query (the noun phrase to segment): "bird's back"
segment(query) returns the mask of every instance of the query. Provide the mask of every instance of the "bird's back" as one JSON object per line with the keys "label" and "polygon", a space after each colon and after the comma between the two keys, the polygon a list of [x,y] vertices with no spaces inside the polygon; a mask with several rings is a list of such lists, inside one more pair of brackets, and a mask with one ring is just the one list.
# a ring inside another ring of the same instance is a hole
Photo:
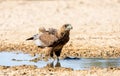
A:
{"label": "bird's back", "polygon": [[69,32],[66,32],[64,36],[60,38],[59,37],[57,41],[56,41],[51,45],[50,46],[50,47],[63,46],[69,41]]}
{"label": "bird's back", "polygon": [[51,45],[59,39],[55,36],[56,35],[51,34],[48,32],[41,34],[39,38],[39,39],[45,44],[43,45],[47,47]]}

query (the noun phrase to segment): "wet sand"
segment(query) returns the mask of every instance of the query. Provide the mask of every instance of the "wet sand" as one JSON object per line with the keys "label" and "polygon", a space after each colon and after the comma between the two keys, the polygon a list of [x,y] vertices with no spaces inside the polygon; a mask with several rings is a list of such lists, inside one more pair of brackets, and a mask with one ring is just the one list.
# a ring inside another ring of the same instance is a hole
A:
{"label": "wet sand", "polygon": [[[61,27],[63,24],[68,23],[72,24],[73,28],[72,32],[71,30],[70,41],[65,46],[62,51],[61,57],[71,56],[82,57],[102,57],[106,58],[111,57],[120,57],[120,5],[120,1],[118,0],[96,0],[92,1],[86,0],[75,0],[77,1],[71,0],[67,1],[53,0],[49,1],[45,0],[45,1],[40,0],[36,1],[23,0],[19,1],[12,1],[6,0],[8,1],[1,0],[0,3],[0,51],[13,51],[20,50],[26,53],[30,53],[30,54],[34,55],[37,53],[44,53],[41,49],[36,47],[32,41],[25,41],[25,39],[37,33],[38,33],[38,29],[43,26],[46,28],[52,27],[57,28]],[[61,76],[68,75],[75,76],[79,75],[86,76],[92,75],[93,76],[97,75],[102,76],[104,75],[107,76],[111,75],[116,76],[120,74],[119,69],[113,68],[115,69],[104,68],[106,69],[101,69],[97,68],[86,71],[77,71],[69,70],[64,68],[42,68],[42,69],[29,66],[16,66],[17,70],[12,67],[9,67],[5,68],[1,66],[0,74],[1,76],[6,75],[13,75],[11,76],[18,75],[16,76],[23,75],[32,75],[32,74],[36,76],[39,74],[42,76],[53,75],[57,76],[61,74]],[[20,69],[20,68],[24,68],[24,71]],[[53,70],[49,72],[49,69]]]}

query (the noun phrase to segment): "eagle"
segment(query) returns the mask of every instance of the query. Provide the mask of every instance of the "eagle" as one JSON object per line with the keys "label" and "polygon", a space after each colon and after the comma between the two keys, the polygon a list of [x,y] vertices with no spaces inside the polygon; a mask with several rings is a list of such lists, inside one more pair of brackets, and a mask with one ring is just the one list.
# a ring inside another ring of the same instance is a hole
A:
{"label": "eagle", "polygon": [[44,27],[40,28],[39,29],[40,34],[33,35],[33,36],[25,40],[33,40],[38,47],[43,48],[48,47],[49,49],[50,47],[49,52],[50,57],[54,58],[53,57],[55,54],[57,58],[57,62],[59,62],[59,59],[63,46],[69,41],[70,37],[70,30],[73,29],[72,25],[70,24],[63,24],[65,25],[61,25],[63,26],[59,29],[58,30],[53,28],[49,28],[47,31]]}

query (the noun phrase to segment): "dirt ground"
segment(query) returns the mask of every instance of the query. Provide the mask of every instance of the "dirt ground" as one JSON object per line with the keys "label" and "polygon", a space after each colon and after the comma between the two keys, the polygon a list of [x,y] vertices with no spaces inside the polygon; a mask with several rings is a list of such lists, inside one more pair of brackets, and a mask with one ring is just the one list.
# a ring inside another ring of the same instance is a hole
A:
{"label": "dirt ground", "polygon": [[106,68],[102,69],[98,68],[92,68],[89,70],[74,71],[71,69],[67,68],[63,68],[59,67],[53,68],[46,67],[41,69],[39,68],[34,67],[36,66],[29,66],[24,65],[20,66],[8,67],[1,66],[0,68],[1,72],[0,70],[0,76],[61,76],[59,75],[64,76],[119,76],[120,72],[120,68]]}
{"label": "dirt ground", "polygon": [[[62,52],[61,57],[69,56],[86,57],[120,57],[120,4],[120,0],[68,0],[0,0],[0,51],[9,51],[20,50],[34,55],[36,53],[41,53],[42,49],[36,47],[32,41],[25,41],[25,39],[37,33],[38,33],[38,31],[39,27],[43,27],[47,28],[51,27],[55,28],[59,28],[64,24],[69,23],[73,26],[73,30],[71,31],[70,40],[64,48],[63,48]],[[87,76],[91,75],[92,76],[109,76],[113,75],[114,76],[118,76],[120,73],[120,69],[118,68],[108,69],[110,68],[100,69],[97,68],[86,71],[74,71],[70,69],[62,68],[52,68],[53,71],[48,70],[51,69],[51,68],[42,68],[42,69],[29,66],[17,66],[18,69],[13,69],[13,67],[7,67],[1,66],[0,71],[0,76],[4,76],[2,75],[9,76],[24,76],[32,76],[30,75],[37,76],[46,76],[50,75],[59,76],[61,73],[61,76],[71,75],[72,76]],[[18,68],[24,68],[24,71],[20,69]]]}

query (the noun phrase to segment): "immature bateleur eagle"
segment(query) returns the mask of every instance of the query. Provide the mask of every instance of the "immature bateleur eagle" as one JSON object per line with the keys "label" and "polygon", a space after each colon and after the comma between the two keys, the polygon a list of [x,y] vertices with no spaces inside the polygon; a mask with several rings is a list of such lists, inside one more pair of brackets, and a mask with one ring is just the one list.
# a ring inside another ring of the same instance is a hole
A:
{"label": "immature bateleur eagle", "polygon": [[71,24],[64,24],[61,28],[57,30],[58,29],[50,28],[47,30],[45,28],[41,28],[40,27],[39,32],[41,32],[41,34],[37,34],[32,37],[31,37],[25,40],[34,40],[36,45],[39,47],[43,48],[48,47],[50,48],[49,52],[50,50],[50,56],[53,57],[54,53],[57,57],[58,62],[59,61],[59,57],[61,53],[61,51],[63,47],[69,40],[70,31],[73,27],[72,28]]}

